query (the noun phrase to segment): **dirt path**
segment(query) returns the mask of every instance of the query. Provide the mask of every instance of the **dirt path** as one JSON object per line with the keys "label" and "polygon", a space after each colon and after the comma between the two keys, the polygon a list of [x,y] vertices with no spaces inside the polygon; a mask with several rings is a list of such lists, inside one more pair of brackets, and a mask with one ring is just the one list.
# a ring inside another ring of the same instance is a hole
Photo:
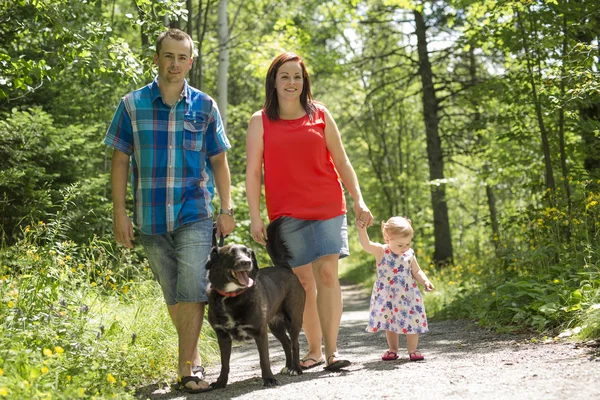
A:
{"label": "dirt path", "polygon": [[[502,399],[600,399],[600,362],[597,349],[576,346],[573,342],[533,343],[527,336],[499,335],[478,327],[467,321],[434,321],[430,323],[431,334],[423,335],[419,346],[426,358],[423,362],[409,362],[405,353],[396,361],[381,362],[380,356],[387,347],[384,333],[369,334],[364,331],[368,314],[368,295],[353,286],[344,286],[344,311],[339,339],[339,351],[354,363],[344,371],[335,373],[323,371],[320,367],[307,371],[299,378],[276,374],[280,387],[263,389],[255,343],[243,343],[233,349],[229,384],[226,389],[193,395],[186,395],[169,387],[153,390],[149,387],[140,394],[140,398],[159,399],[351,399]],[[275,373],[284,366],[284,355],[278,342],[272,336],[270,342],[271,366]],[[220,365],[208,366],[207,381],[214,382],[219,374]],[[301,336],[301,356],[306,351],[306,340]]]}

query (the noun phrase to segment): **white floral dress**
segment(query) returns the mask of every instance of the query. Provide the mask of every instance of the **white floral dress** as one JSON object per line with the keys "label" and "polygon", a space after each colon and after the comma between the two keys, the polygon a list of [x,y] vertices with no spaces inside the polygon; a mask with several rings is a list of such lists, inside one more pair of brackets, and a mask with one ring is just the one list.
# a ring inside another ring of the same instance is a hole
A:
{"label": "white floral dress", "polygon": [[411,267],[415,255],[414,250],[410,249],[401,255],[397,255],[390,250],[388,245],[384,245],[384,255],[382,261],[377,266],[377,276],[373,288],[370,303],[370,313],[368,325],[366,329],[369,332],[376,332],[381,329],[401,334],[421,334],[429,332],[427,320],[422,295],[412,274]]}

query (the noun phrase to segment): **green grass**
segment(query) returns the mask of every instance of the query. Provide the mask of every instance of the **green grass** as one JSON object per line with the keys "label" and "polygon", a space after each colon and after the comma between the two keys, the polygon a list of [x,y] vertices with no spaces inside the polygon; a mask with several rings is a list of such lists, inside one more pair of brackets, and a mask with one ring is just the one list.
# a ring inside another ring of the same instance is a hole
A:
{"label": "green grass", "polygon": [[[153,280],[147,264],[133,251],[114,251],[109,242],[96,239],[84,246],[58,239],[51,224],[40,223],[25,229],[23,239],[15,246],[0,251],[0,397],[26,399],[121,398],[134,398],[135,389],[151,382],[168,384],[176,380],[177,336],[171,322],[159,287]],[[213,330],[206,323],[203,328],[199,348],[205,362],[213,362],[219,357]]]}

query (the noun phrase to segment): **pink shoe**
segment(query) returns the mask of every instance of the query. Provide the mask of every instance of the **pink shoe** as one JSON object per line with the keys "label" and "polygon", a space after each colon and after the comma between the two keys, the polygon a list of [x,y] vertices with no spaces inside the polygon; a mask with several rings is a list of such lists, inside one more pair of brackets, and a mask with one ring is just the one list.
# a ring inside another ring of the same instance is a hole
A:
{"label": "pink shoe", "polygon": [[387,361],[395,360],[399,357],[397,353],[396,352],[386,351],[382,356],[382,360]]}
{"label": "pink shoe", "polygon": [[417,361],[424,360],[424,356],[417,350],[413,351],[415,352],[409,353],[409,357],[410,361]]}

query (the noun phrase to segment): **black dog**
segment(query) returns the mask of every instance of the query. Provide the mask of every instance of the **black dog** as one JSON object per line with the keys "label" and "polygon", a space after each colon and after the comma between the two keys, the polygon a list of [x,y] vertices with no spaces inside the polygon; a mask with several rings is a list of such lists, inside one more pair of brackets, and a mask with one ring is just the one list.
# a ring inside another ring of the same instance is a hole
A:
{"label": "black dog", "polygon": [[299,360],[299,334],[301,330],[305,299],[305,292],[298,279],[287,264],[288,253],[278,234],[279,223],[276,221],[268,227],[269,242],[267,248],[276,266],[259,269],[253,250],[245,246],[232,244],[221,247],[213,247],[206,268],[208,272],[209,289],[208,304],[208,320],[216,333],[219,345],[221,358],[221,372],[216,382],[210,385],[214,388],[224,388],[228,381],[232,340],[245,340],[254,339],[258,348],[264,386],[275,386],[277,382],[270,368],[267,325],[273,334],[282,344],[286,358],[286,365],[281,372],[299,376],[302,372]]}

